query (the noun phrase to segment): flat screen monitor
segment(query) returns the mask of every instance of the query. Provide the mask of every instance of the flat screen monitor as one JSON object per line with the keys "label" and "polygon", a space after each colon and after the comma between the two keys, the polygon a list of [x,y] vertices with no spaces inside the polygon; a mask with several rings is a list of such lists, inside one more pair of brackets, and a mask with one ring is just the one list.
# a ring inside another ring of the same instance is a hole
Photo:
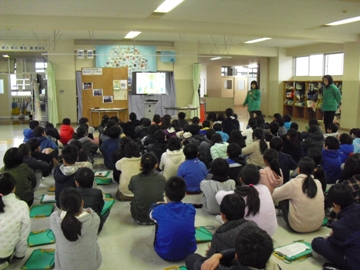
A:
{"label": "flat screen monitor", "polygon": [[166,94],[166,73],[164,72],[137,72],[136,75],[136,94],[141,95],[159,95]]}

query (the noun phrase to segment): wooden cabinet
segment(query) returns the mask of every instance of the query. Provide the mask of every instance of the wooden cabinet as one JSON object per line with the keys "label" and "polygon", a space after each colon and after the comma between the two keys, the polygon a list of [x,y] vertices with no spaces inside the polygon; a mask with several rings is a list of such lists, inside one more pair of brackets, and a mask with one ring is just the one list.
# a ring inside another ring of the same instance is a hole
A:
{"label": "wooden cabinet", "polygon": [[[284,81],[283,104],[283,115],[288,114],[292,117],[297,118],[308,119],[315,118],[322,121],[323,114],[320,108],[322,101],[322,82],[316,81]],[[342,92],[342,81],[335,81],[334,83]]]}

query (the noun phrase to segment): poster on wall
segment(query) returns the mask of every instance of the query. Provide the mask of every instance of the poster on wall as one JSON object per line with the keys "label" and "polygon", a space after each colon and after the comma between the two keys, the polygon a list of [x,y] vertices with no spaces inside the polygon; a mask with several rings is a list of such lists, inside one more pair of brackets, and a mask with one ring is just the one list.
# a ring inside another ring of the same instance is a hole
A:
{"label": "poster on wall", "polygon": [[103,103],[113,103],[113,96],[103,96]]}
{"label": "poster on wall", "polygon": [[119,90],[120,90],[120,80],[113,80],[113,90],[116,90],[114,91]]}
{"label": "poster on wall", "polygon": [[119,67],[128,67],[128,86],[131,86],[132,71],[156,71],[156,46],[134,46],[104,45],[97,45],[96,48],[97,57],[96,58],[96,67],[110,67],[114,68]]}
{"label": "poster on wall", "polygon": [[127,91],[128,93],[127,89],[125,90],[122,89],[118,91],[114,91],[114,100],[127,100]]}
{"label": "poster on wall", "polygon": [[93,50],[87,50],[87,59],[93,59],[94,55]]}
{"label": "poster on wall", "polygon": [[127,80],[120,80],[120,89],[123,90],[127,90]]}
{"label": "poster on wall", "polygon": [[77,50],[77,58],[80,59],[84,59],[84,50]]}
{"label": "poster on wall", "polygon": [[93,89],[93,94],[94,98],[96,96],[103,96],[103,89]]}
{"label": "poster on wall", "polygon": [[84,82],[83,85],[83,90],[91,90],[93,87],[93,83],[91,82]]}

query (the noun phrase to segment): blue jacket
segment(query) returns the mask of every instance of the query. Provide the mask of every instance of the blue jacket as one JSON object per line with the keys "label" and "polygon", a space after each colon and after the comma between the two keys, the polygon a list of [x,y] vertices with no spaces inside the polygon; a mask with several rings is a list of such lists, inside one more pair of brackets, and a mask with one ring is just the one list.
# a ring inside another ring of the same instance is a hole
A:
{"label": "blue jacket", "polygon": [[170,202],[166,204],[153,204],[150,210],[150,218],[154,220],[157,224],[155,234],[154,248],[157,254],[163,259],[169,261],[177,261],[185,259],[187,255],[194,253],[197,248],[195,236],[195,225],[194,227],[196,210],[191,204],[185,204],[181,202]]}
{"label": "blue jacket", "polygon": [[104,164],[108,169],[113,170],[115,169],[115,164],[117,160],[113,160],[113,157],[114,153],[120,149],[120,140],[119,138],[113,139],[110,138],[110,139],[103,141],[101,145],[100,146],[100,150],[104,157]]}
{"label": "blue jacket", "polygon": [[216,133],[220,134],[222,138],[223,142],[227,142],[229,138],[229,135],[226,133],[222,131],[216,131]]}
{"label": "blue jacket", "polygon": [[293,122],[285,122],[284,124],[284,128],[285,127],[287,131],[289,130],[292,123]]}
{"label": "blue jacket", "polygon": [[325,171],[328,185],[329,184],[333,184],[340,178],[341,172],[341,161],[340,157],[339,152],[338,150],[329,150],[323,149],[322,152],[323,158],[322,165]]}
{"label": "blue jacket", "polygon": [[350,267],[353,269],[360,269],[360,205],[355,203],[341,210],[338,215],[338,220],[333,222],[332,227],[333,233],[328,239],[329,242],[337,246],[345,251],[345,259]]}
{"label": "blue jacket", "polygon": [[31,139],[34,138],[33,131],[33,130],[29,128],[25,128],[27,129],[24,129],[23,133],[24,137],[24,141],[23,142],[25,143]]}
{"label": "blue jacket", "polygon": [[200,182],[205,179],[208,173],[207,169],[204,163],[202,162],[197,158],[193,159],[185,160],[179,167],[176,175],[181,177],[185,180],[186,184],[186,191],[189,192],[201,192],[200,186]]}
{"label": "blue jacket", "polygon": [[341,163],[344,163],[350,154],[354,152],[354,145],[350,144],[351,145],[347,144],[340,144],[339,155],[340,155]]}
{"label": "blue jacket", "polygon": [[46,148],[58,149],[58,146],[50,139],[46,136],[41,136],[36,138],[38,139],[40,143],[41,151],[42,151]]}
{"label": "blue jacket", "polygon": [[355,138],[353,141],[354,149],[354,153],[360,153],[360,138]]}

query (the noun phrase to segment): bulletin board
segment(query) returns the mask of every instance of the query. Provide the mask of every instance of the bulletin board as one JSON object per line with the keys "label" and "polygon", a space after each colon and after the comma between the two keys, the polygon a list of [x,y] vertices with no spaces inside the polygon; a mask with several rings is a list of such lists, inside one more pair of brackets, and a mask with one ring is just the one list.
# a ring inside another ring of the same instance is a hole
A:
{"label": "bulletin board", "polygon": [[[128,67],[124,68],[82,68],[82,105],[83,117],[87,117],[88,119],[92,119],[91,125],[95,127],[99,125],[103,116],[97,113],[93,113],[90,118],[90,110],[92,108],[100,109],[104,108],[128,108],[128,99],[127,101],[128,86],[127,82],[128,76]],[[125,121],[128,112],[119,114],[121,121]],[[106,112],[106,114],[110,116],[117,115],[117,112]]]}

